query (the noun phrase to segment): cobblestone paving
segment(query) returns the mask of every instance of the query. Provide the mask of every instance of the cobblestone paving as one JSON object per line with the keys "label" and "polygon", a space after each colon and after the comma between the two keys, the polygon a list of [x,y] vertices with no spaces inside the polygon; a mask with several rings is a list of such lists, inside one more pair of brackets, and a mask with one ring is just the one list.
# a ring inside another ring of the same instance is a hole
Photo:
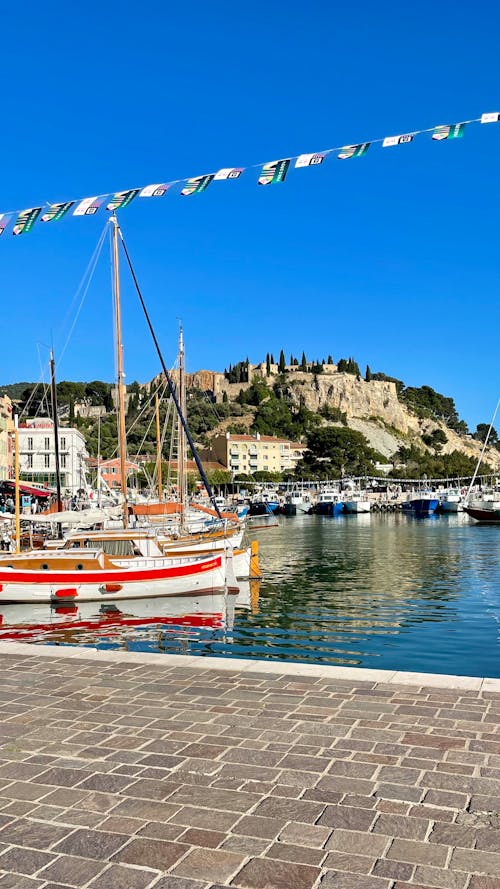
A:
{"label": "cobblestone paving", "polygon": [[261,673],[248,668],[241,672],[209,666],[204,669],[168,664],[84,658],[41,657],[31,654],[0,655],[0,889],[205,889],[229,886],[241,889],[464,889],[500,889],[500,692],[389,684],[299,675]]}

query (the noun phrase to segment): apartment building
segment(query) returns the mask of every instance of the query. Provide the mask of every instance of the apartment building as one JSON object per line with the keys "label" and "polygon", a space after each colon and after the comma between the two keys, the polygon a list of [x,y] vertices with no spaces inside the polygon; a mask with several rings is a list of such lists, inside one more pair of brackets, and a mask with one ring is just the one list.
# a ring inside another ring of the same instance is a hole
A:
{"label": "apartment building", "polygon": [[246,435],[226,433],[214,437],[211,442],[211,449],[221,464],[228,468],[234,474],[242,473],[253,474],[258,471],[281,472],[293,471],[308,447],[304,444],[260,434]]}
{"label": "apartment building", "polygon": [[[20,473],[22,479],[55,487],[56,480],[54,426],[51,420],[45,418],[28,420],[19,426]],[[59,427],[59,441],[61,484],[63,494],[74,495],[78,490],[86,487],[86,462],[88,454],[84,437],[77,429],[66,427]]]}
{"label": "apartment building", "polygon": [[12,461],[12,442],[9,434],[12,428],[12,403],[10,399],[6,394],[0,397],[0,480],[6,480],[11,477]]}

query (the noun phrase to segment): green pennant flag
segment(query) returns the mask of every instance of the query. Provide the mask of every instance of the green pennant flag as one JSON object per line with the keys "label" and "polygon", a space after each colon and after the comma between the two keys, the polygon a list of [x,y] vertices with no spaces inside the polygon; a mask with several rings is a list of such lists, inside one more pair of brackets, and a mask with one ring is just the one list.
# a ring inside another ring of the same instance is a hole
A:
{"label": "green pennant flag", "polygon": [[68,201],[70,202],[58,203],[50,205],[46,212],[45,211],[41,217],[41,222],[58,221],[71,209],[75,202],[73,201]]}
{"label": "green pennant flag", "polygon": [[115,193],[106,208],[107,211],[113,212],[124,207],[128,206],[137,195],[141,189],[132,189],[126,191]]}
{"label": "green pennant flag", "polygon": [[348,159],[353,158],[360,157],[364,156],[370,147],[370,142],[356,145],[347,146],[343,147],[337,155],[338,159]]}
{"label": "green pennant flag", "polygon": [[436,127],[432,135],[432,140],[441,141],[459,138],[463,136],[465,128],[465,123],[458,123],[460,124],[440,126]]}
{"label": "green pennant flag", "polygon": [[12,232],[14,236],[31,231],[42,209],[40,206],[35,208],[31,208],[20,212],[14,225]]}
{"label": "green pennant flag", "polygon": [[258,180],[258,185],[269,185],[284,182],[285,180],[290,163],[290,159],[283,159],[276,161],[267,163],[262,166],[261,173]]}
{"label": "green pennant flag", "polygon": [[207,175],[195,177],[188,179],[186,184],[181,191],[181,195],[186,196],[203,192],[210,184],[214,178],[214,174],[209,174]]}

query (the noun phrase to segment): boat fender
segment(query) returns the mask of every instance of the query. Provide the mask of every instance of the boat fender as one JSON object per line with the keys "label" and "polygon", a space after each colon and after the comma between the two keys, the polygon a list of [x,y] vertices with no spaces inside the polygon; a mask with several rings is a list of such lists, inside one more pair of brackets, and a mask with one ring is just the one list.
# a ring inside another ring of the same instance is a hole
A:
{"label": "boat fender", "polygon": [[61,600],[72,599],[78,596],[78,592],[76,588],[66,588],[57,590],[52,594],[52,598],[55,598],[57,600]]}
{"label": "boat fender", "polygon": [[116,593],[122,590],[123,586],[122,584],[114,583],[108,583],[99,587],[99,592],[102,594],[112,593]]}

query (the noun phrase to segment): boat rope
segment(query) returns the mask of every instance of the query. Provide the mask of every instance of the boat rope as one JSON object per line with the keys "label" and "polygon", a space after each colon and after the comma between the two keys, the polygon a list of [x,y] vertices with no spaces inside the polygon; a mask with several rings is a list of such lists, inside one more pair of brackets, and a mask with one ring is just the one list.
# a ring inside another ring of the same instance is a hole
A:
{"label": "boat rope", "polygon": [[214,494],[203,467],[185,418],[181,410],[175,387],[164,360],[152,323],[140,288],[137,279],[120,226],[118,226],[118,230],[123,248],[132,277],[156,350],[174,403],[201,478],[206,489],[210,500],[217,514],[218,518],[222,521],[222,516],[220,511]]}

